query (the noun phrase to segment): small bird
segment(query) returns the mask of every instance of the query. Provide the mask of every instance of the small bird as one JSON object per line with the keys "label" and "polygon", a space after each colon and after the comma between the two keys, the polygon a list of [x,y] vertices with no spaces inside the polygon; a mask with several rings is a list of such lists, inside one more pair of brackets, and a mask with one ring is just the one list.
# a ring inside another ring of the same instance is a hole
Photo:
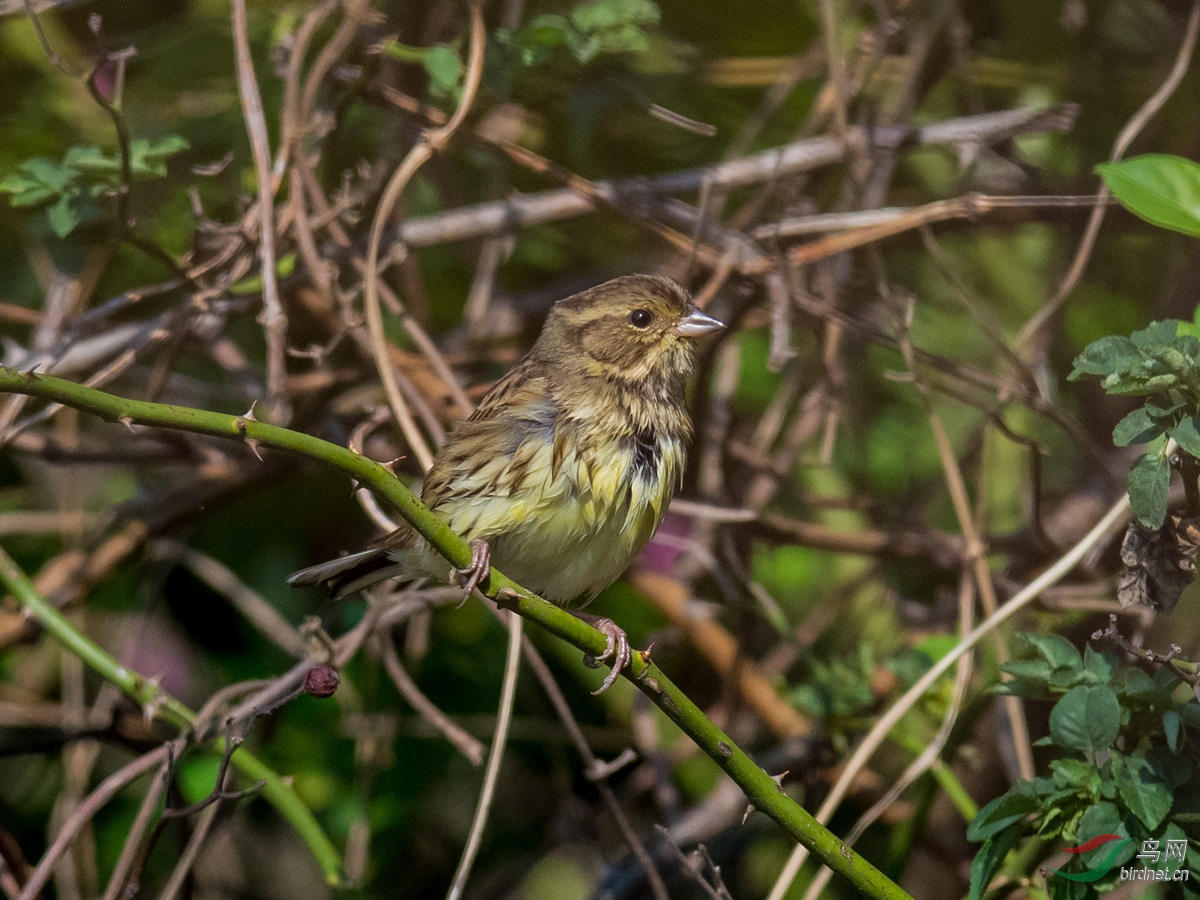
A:
{"label": "small bird", "polygon": [[[434,460],[420,491],[421,500],[454,531],[472,543],[472,565],[450,574],[470,594],[494,565],[518,583],[557,604],[586,603],[617,578],[655,533],[681,480],[692,425],[685,403],[685,381],[695,365],[693,340],[725,326],[696,308],[682,287],[666,277],[634,275],[614,279],[555,303],[532,350],[487,393],[473,414],[454,428]],[[388,578],[441,577],[447,562],[406,523],[365,550],[294,573],[288,580],[293,585],[327,583],[339,597]],[[584,661],[593,666],[609,659],[612,670],[597,693],[608,689],[631,658],[626,634],[612,620],[574,611],[607,635],[606,652]]]}

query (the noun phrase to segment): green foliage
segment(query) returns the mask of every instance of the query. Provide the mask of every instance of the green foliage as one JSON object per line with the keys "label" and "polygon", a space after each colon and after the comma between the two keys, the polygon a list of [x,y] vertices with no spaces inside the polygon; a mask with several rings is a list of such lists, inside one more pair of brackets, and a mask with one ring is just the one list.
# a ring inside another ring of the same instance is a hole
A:
{"label": "green foliage", "polygon": [[[1128,414],[1112,431],[1115,445],[1157,443],[1157,447],[1136,459],[1129,473],[1128,490],[1132,506],[1140,524],[1153,530],[1162,527],[1166,517],[1171,466],[1164,453],[1167,438],[1174,438],[1182,452],[1192,459],[1200,459],[1200,428],[1196,422],[1200,409],[1200,374],[1195,367],[1200,350],[1200,318],[1191,325],[1174,320],[1158,321],[1128,337],[1110,335],[1090,343],[1076,359],[1070,380],[1086,375],[1101,376],[1104,389],[1111,394],[1148,397],[1144,405]],[[1150,154],[1119,162],[1099,165],[1096,169],[1116,198],[1135,214],[1159,226],[1200,237],[1200,164],[1175,156]]]}
{"label": "green foliage", "polygon": [[[47,215],[52,229],[59,238],[66,237],[80,222],[98,216],[93,200],[120,188],[122,179],[122,162],[120,154],[107,155],[96,146],[75,146],[68,149],[60,163],[42,156],[28,159],[18,165],[17,171],[0,180],[0,192],[8,193],[13,207],[32,207],[48,205]],[[157,141],[138,139],[130,143],[129,173],[134,181],[166,177],[168,158],[188,148],[188,142],[178,135],[169,135]]]}
{"label": "green foliage", "polygon": [[495,36],[501,45],[507,47],[522,65],[533,66],[547,62],[563,49],[579,63],[586,64],[602,54],[637,53],[649,48],[649,39],[645,29],[660,22],[661,12],[653,0],[595,0],[576,6],[568,15],[540,14],[517,30],[499,30]]}
{"label": "green foliage", "polygon": [[860,714],[871,706],[875,700],[871,682],[874,670],[874,657],[871,647],[860,644],[856,653],[846,658],[827,661],[816,659],[810,660],[808,677],[792,691],[793,702],[815,717],[847,717]]}
{"label": "green foliage", "polygon": [[[660,22],[661,12],[653,0],[594,0],[577,6],[567,15],[546,13],[536,16],[517,30],[499,29],[494,32],[494,40],[506,50],[510,63],[526,67],[544,64],[564,50],[577,64],[587,64],[602,55],[645,52],[649,47],[649,37],[645,29]],[[429,77],[429,93],[440,99],[456,97],[466,70],[459,49],[454,44],[439,44],[429,47],[414,47],[389,40],[383,48],[394,59],[421,64]]]}
{"label": "green foliage", "polygon": [[[1110,841],[1078,855],[1068,869],[1097,875],[1093,883],[1049,875],[1047,884],[1051,897],[1091,897],[1114,886],[1120,873],[1114,868],[1100,876],[1105,864],[1127,863],[1146,841],[1176,841],[1200,837],[1200,795],[1188,782],[1200,759],[1200,704],[1194,696],[1176,699],[1180,684],[1165,666],[1150,675],[1139,667],[1118,665],[1114,656],[1087,648],[1082,656],[1068,640],[1055,634],[1021,634],[1028,653],[1003,667],[1012,678],[1001,689],[1010,694],[1056,701],[1050,713],[1050,735],[1037,743],[1055,749],[1057,756],[1049,762],[1049,775],[1021,782],[982,808],[968,829],[968,838],[983,843],[972,867],[970,898],[980,898],[1012,849],[1033,835],[1047,842],[1047,851],[1111,834],[1130,839],[1116,854]],[[1188,858],[1194,877],[1200,870],[1196,859]],[[1184,861],[1174,858],[1158,865],[1181,865]]]}
{"label": "green foliage", "polygon": [[1154,443],[1158,446],[1137,458],[1130,471],[1128,489],[1133,510],[1144,527],[1158,529],[1166,518],[1170,467],[1164,452],[1166,438],[1174,438],[1183,452],[1194,458],[1200,458],[1200,429],[1196,420],[1200,413],[1200,369],[1196,368],[1200,351],[1200,340],[1188,332],[1193,328],[1177,320],[1157,321],[1128,337],[1107,336],[1089,344],[1075,360],[1071,381],[1086,375],[1100,376],[1104,388],[1109,394],[1147,397],[1146,402],[1119,422],[1112,433],[1115,445]]}
{"label": "green foliage", "polygon": [[434,97],[443,98],[455,96],[461,84],[464,73],[464,67],[459,51],[451,44],[439,44],[424,48],[405,45],[395,41],[389,41],[384,44],[384,51],[394,58],[406,62],[415,62],[423,65],[429,77],[429,91]]}
{"label": "green foliage", "polygon": [[1161,227],[1200,237],[1200,164],[1182,157],[1160,154],[1148,154],[1119,162],[1100,164],[1095,169],[1115,197],[1128,209],[1143,219]]}

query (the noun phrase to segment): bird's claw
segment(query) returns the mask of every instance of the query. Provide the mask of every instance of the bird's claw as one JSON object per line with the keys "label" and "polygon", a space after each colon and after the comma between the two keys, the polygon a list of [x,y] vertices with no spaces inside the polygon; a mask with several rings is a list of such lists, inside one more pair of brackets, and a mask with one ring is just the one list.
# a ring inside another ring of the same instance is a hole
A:
{"label": "bird's claw", "polygon": [[468,566],[460,568],[453,568],[451,575],[452,583],[463,588],[464,592],[464,602],[469,598],[481,582],[487,578],[490,572],[490,548],[487,542],[480,539],[470,541],[471,553],[471,561]]}
{"label": "bird's claw", "polygon": [[632,654],[626,632],[609,618],[576,612],[576,616],[592,625],[604,634],[606,639],[605,651],[596,656],[585,654],[583,661],[589,668],[597,668],[607,661],[611,668],[603,683],[593,694],[600,695],[612,686],[625,668],[631,663]]}

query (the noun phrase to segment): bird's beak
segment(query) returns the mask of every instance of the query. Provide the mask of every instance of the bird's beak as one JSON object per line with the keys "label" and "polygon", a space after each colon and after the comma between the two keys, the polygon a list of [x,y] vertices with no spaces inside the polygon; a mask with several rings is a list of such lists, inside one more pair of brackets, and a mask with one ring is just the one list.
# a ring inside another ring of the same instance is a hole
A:
{"label": "bird's beak", "polygon": [[693,338],[709,334],[724,328],[725,324],[697,309],[693,308],[679,323],[673,331],[677,336],[685,338]]}

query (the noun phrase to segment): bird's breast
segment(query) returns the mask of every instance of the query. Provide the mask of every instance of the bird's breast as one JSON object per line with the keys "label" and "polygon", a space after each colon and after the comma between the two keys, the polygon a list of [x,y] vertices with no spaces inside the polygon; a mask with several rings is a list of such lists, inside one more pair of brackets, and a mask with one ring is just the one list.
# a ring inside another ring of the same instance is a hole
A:
{"label": "bird's breast", "polygon": [[648,429],[589,429],[574,423],[562,423],[551,431],[529,431],[509,452],[495,456],[469,480],[475,488],[452,491],[435,509],[451,528],[468,539],[481,538],[489,542],[496,567],[522,584],[561,604],[597,592],[615,580],[656,531],[683,471],[685,451],[681,435],[656,433]]}

